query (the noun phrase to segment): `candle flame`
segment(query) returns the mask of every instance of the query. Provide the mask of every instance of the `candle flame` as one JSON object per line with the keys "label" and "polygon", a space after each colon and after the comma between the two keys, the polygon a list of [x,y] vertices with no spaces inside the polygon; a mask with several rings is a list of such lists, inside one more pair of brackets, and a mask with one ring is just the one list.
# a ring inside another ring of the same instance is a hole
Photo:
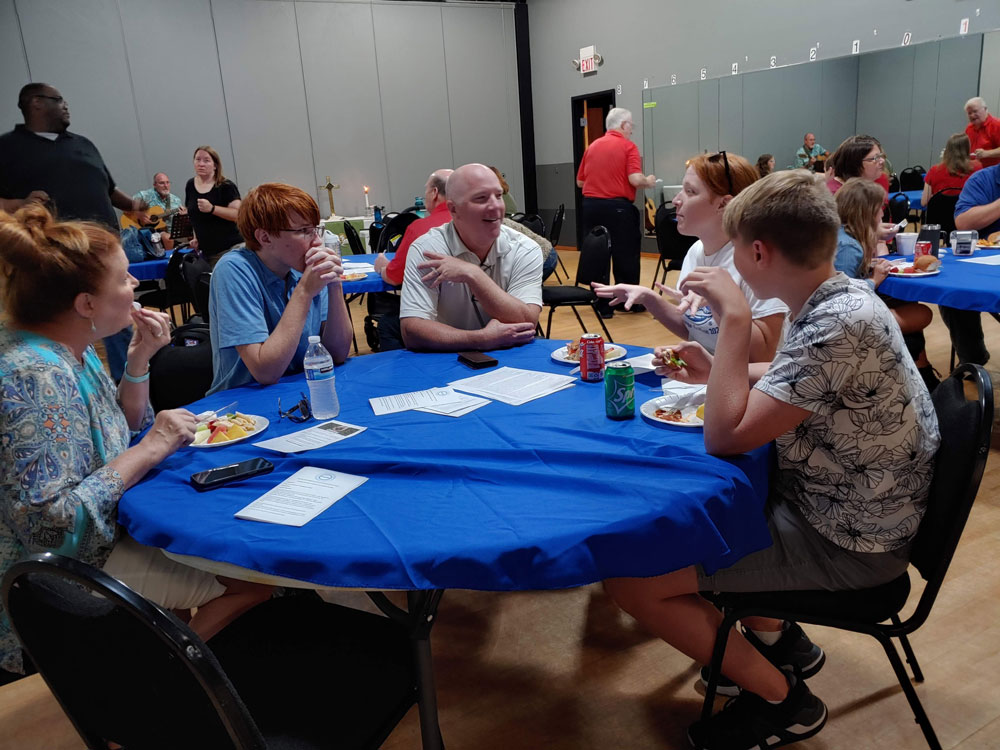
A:
{"label": "candle flame", "polygon": [[366,195],[369,191],[369,186],[365,185],[364,188],[364,193],[366,193]]}

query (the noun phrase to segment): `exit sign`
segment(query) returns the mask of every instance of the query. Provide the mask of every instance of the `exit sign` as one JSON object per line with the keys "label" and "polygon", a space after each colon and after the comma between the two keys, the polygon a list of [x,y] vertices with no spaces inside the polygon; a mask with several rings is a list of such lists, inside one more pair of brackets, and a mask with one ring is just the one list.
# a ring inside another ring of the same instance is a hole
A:
{"label": "exit sign", "polygon": [[596,52],[594,44],[580,49],[580,70],[583,75],[595,72],[597,67],[596,60]]}

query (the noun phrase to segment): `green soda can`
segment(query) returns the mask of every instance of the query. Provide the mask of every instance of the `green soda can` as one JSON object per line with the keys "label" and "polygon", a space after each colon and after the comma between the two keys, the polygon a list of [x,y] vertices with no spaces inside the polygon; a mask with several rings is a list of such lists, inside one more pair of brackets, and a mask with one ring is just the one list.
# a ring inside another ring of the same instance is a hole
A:
{"label": "green soda can", "polygon": [[635,412],[634,371],[632,365],[626,362],[611,362],[606,365],[604,382],[605,386],[605,399],[606,413],[609,418],[617,420],[633,419]]}

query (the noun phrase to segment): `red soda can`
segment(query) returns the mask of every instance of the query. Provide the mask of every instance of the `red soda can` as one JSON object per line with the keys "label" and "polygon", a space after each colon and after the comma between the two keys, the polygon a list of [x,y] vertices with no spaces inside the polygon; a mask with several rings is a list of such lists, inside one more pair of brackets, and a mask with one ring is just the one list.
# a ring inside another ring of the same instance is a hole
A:
{"label": "red soda can", "polygon": [[931,255],[931,241],[918,241],[915,243],[914,260],[924,255]]}
{"label": "red soda can", "polygon": [[603,337],[599,334],[588,333],[581,336],[580,343],[580,364],[581,380],[589,382],[602,382],[604,378],[605,362],[605,353]]}

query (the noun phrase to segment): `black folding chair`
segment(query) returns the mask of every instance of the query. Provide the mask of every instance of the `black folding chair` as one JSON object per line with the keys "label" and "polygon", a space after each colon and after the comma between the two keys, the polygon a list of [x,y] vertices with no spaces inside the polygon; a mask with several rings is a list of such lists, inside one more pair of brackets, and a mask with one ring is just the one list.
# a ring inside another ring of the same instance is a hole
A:
{"label": "black folding chair", "polygon": [[344,233],[347,239],[351,254],[358,255],[362,255],[366,252],[363,243],[357,230],[348,220],[343,221]]}
{"label": "black folding chair", "polygon": [[924,210],[925,224],[939,224],[942,230],[949,234],[956,229],[954,217],[955,209],[961,190],[957,188],[945,188],[931,196]]}
{"label": "black folding chair", "polygon": [[919,165],[905,168],[899,175],[899,190],[906,191],[922,190],[926,171],[923,167]]}
{"label": "black folding chair", "polygon": [[889,199],[888,210],[891,223],[898,223],[909,216],[910,210],[910,202],[908,196],[901,192],[892,195]]}
{"label": "black folding chair", "polygon": [[408,226],[412,223],[420,218],[419,215],[413,212],[404,212],[393,215],[387,219],[385,226],[379,237],[379,241],[374,251],[379,253],[384,252],[393,252],[397,249]]}
{"label": "black folding chair", "polygon": [[[558,264],[566,278],[569,279],[569,274],[562,260],[557,251],[557,245],[560,237],[565,215],[565,204],[560,204],[553,217],[548,239],[552,245],[553,251],[557,253]],[[557,280],[562,281],[557,271],[556,276]]]}
{"label": "black folding chair", "polygon": [[898,639],[917,683],[925,679],[907,637],[923,625],[929,616],[959,542],[980,485],[990,447],[994,407],[992,383],[984,367],[967,363],[960,366],[932,394],[941,434],[927,509],[912,546],[911,563],[927,582],[914,610],[904,622],[899,617],[911,590],[908,571],[886,584],[866,589],[838,591],[798,591],[713,594],[712,600],[723,607],[725,615],[718,629],[702,714],[706,720],[711,713],[728,636],[738,620],[753,615],[814,624],[871,635],[880,642],[929,746],[935,750],[941,747],[892,640]]}
{"label": "black folding chair", "polygon": [[548,321],[545,333],[546,338],[550,337],[553,314],[556,308],[568,306],[572,309],[583,331],[588,331],[576,308],[580,305],[587,305],[591,307],[604,333],[606,342],[613,344],[613,340],[597,308],[598,297],[590,287],[592,281],[608,284],[610,273],[611,241],[606,227],[598,225],[584,238],[580,253],[575,286],[542,286],[543,305],[549,307]]}
{"label": "black folding chair", "polygon": [[3,604],[19,640],[88,748],[103,749],[110,743],[147,750],[173,750],[177,748],[255,750],[259,749],[378,748],[417,698],[417,671],[407,629],[392,619],[325,603],[313,596],[285,596],[256,606],[210,640],[210,647],[175,616],[148,601],[102,571],[74,559],[47,553],[34,555],[10,568],[3,580]]}

